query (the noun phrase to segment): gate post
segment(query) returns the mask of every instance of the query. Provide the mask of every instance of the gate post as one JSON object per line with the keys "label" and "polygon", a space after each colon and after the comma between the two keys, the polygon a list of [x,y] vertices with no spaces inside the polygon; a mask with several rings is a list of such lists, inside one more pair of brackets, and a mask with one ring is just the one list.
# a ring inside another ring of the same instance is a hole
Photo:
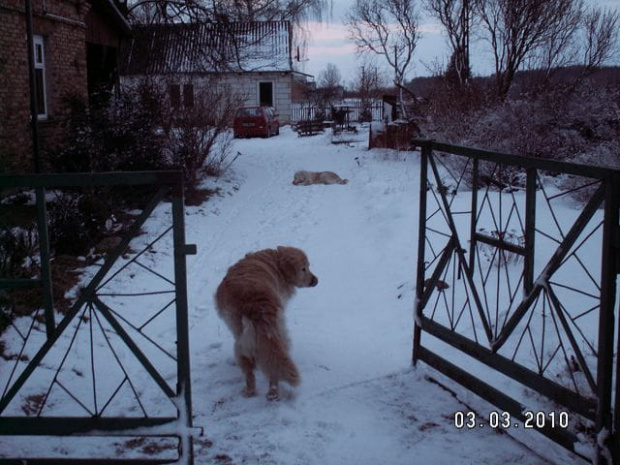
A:
{"label": "gate post", "polygon": [[173,190],[172,195],[174,258],[175,279],[176,316],[178,332],[177,349],[179,355],[177,369],[177,395],[184,399],[185,405],[176,407],[184,407],[185,411],[179,413],[181,421],[185,423],[186,431],[180,436],[183,455],[187,458],[187,465],[194,465],[193,445],[191,429],[193,429],[190,363],[189,330],[187,289],[186,268],[186,255],[196,253],[196,247],[185,244],[183,180],[179,174],[179,185]]}
{"label": "gate post", "polygon": [[[604,375],[600,373],[603,363],[601,359],[598,374],[600,383],[601,375],[605,376],[605,382],[609,382],[609,401],[608,408],[613,405],[613,418],[606,418],[601,414],[601,420],[607,421],[607,425],[599,424],[599,428],[608,427],[611,434],[610,443],[612,458],[612,463],[620,463],[620,356],[616,355],[615,380],[615,403],[611,398],[611,385],[614,381],[613,369],[614,345],[614,317],[620,313],[620,302],[617,298],[616,282],[620,269],[620,176],[617,174],[607,181],[605,212],[605,220],[603,236],[603,248],[601,295],[601,327],[603,323],[603,314],[607,313],[610,320],[607,333],[610,338],[608,351],[600,356],[605,359],[606,368],[610,371]],[[618,326],[617,354],[620,354],[620,316],[616,322]],[[606,405],[599,405],[599,411]],[[597,411],[597,424],[600,416]]]}
{"label": "gate post", "polygon": [[421,337],[421,320],[420,322],[421,311],[420,304],[424,291],[425,259],[425,242],[424,238],[426,234],[426,209],[428,184],[427,180],[428,166],[428,160],[432,153],[432,141],[429,140],[420,142],[421,149],[420,166],[421,164],[420,175],[419,214],[417,270],[416,283],[416,294],[414,308],[414,333],[412,363],[416,365],[419,357],[419,353]]}
{"label": "gate post", "polygon": [[[616,250],[615,243],[619,220],[618,211],[618,198],[620,194],[617,179],[615,183],[613,177],[605,179],[605,202],[602,247],[601,294],[599,324],[599,330],[597,376],[597,390],[598,402],[596,416],[597,441],[596,450],[598,457],[598,463],[610,464],[617,463],[611,455],[617,452],[617,433],[614,429],[612,415],[612,394],[614,347],[615,328],[616,286],[617,273],[616,264]],[[614,414],[617,418],[618,398],[616,398],[616,409]]]}
{"label": "gate post", "polygon": [[42,286],[45,321],[47,338],[51,339],[54,335],[56,329],[54,309],[54,304],[51,272],[50,249],[50,241],[47,217],[45,194],[46,192],[44,187],[38,187],[35,189],[36,201],[37,220],[38,226],[39,248],[41,264],[41,276],[40,278]]}

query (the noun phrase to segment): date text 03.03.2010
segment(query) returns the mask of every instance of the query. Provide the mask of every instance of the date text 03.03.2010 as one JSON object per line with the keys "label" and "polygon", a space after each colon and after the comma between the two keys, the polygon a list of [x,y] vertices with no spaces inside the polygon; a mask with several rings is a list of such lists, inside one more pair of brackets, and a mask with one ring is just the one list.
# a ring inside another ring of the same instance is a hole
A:
{"label": "date text 03.03.2010", "polygon": [[527,411],[523,412],[523,420],[514,419],[509,412],[501,412],[491,411],[486,418],[472,411],[463,412],[457,411],[454,415],[454,426],[458,429],[477,429],[486,427],[490,427],[496,429],[521,428],[530,429],[553,428],[559,428],[566,429],[569,425],[569,413],[565,411],[555,412],[543,412]]}

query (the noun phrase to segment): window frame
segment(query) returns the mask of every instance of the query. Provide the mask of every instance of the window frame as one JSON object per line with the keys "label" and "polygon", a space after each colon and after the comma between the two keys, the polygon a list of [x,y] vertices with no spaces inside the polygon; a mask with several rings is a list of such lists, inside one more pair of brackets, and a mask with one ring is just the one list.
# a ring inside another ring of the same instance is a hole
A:
{"label": "window frame", "polygon": [[48,118],[49,114],[47,90],[47,70],[46,55],[45,38],[41,35],[33,35],[33,57],[35,76],[35,84],[37,92],[37,119],[44,120]]}
{"label": "window frame", "polygon": [[193,109],[195,101],[195,96],[193,83],[178,83],[174,82],[169,84],[168,85],[168,97],[170,104],[170,106],[173,110],[178,111],[185,109]]}

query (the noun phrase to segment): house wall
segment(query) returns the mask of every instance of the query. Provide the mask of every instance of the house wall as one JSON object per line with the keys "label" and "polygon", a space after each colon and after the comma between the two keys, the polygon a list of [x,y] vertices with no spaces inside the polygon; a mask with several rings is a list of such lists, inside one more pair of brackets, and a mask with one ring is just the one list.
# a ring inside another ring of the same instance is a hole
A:
{"label": "house wall", "polygon": [[274,87],[274,107],[279,115],[281,124],[287,124],[290,122],[292,97],[293,77],[291,73],[269,72],[257,72],[255,73],[229,74],[222,77],[223,82],[228,83],[233,91],[246,97],[246,105],[250,106],[259,105],[259,82],[272,82]]}
{"label": "house wall", "polygon": [[[45,0],[45,13],[43,9],[44,0],[32,0],[34,34],[44,37],[48,117],[39,123],[42,151],[61,142],[60,124],[68,112],[63,99],[69,95],[76,95],[83,98],[87,98],[87,77],[84,16],[90,8],[88,3],[76,1]],[[23,0],[1,0],[0,7],[0,101],[0,172],[29,172],[33,170],[30,118],[30,100],[25,9]]]}
{"label": "house wall", "polygon": [[[245,98],[245,105],[252,106],[259,104],[259,82],[272,82],[274,94],[274,107],[279,116],[280,124],[290,124],[293,113],[293,104],[304,100],[304,93],[299,90],[300,84],[292,73],[274,72],[249,72],[245,73],[235,73],[223,74],[219,76],[219,83],[223,86],[228,86],[232,92]],[[192,83],[197,90],[203,85],[213,86],[213,76],[180,75],[154,76],[148,77],[139,75],[131,76],[121,76],[121,87],[128,89],[135,87],[141,82],[159,82],[159,86],[164,89],[171,83],[179,84]]]}
{"label": "house wall", "polygon": [[[299,90],[300,84],[292,73],[280,72],[247,72],[245,73],[235,73],[223,74],[219,76],[219,83],[223,86],[229,87],[232,93],[245,97],[245,105],[250,106],[259,105],[259,82],[273,82],[274,107],[279,115],[280,124],[290,124],[293,111],[293,103],[304,101],[304,94]],[[207,85],[212,86],[213,75],[203,76],[177,74],[173,75],[148,77],[139,75],[131,76],[121,76],[121,87],[126,88],[132,88],[146,80],[150,82],[159,82],[159,86],[164,90],[169,83],[181,84],[192,83],[196,89],[200,89],[201,85]]]}

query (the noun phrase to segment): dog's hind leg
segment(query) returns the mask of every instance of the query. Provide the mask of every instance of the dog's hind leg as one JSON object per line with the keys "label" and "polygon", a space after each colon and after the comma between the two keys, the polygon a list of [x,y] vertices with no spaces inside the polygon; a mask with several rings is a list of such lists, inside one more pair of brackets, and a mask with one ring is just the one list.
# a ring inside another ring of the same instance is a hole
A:
{"label": "dog's hind leg", "polygon": [[241,345],[238,340],[235,345],[235,352],[237,363],[244,375],[246,382],[246,386],[243,391],[243,395],[246,397],[252,397],[256,395],[256,381],[254,371],[256,367],[256,363],[254,359],[243,354]]}
{"label": "dog's hind leg", "polygon": [[266,397],[269,401],[279,400],[279,399],[278,379],[271,381],[270,379],[269,386],[269,390]]}
{"label": "dog's hind leg", "polygon": [[281,337],[278,333],[274,333],[262,330],[264,328],[257,328],[257,337],[258,349],[257,354],[259,355],[258,364],[269,380],[269,390],[267,396],[267,400],[277,400],[279,397],[278,385],[280,380],[286,382],[293,387],[299,385],[301,379],[297,368],[295,364],[288,354],[288,349],[289,343],[287,339]]}
{"label": "dog's hind leg", "polygon": [[279,400],[279,392],[278,385],[280,380],[287,382],[292,386],[298,386],[301,380],[298,370],[293,361],[285,354],[281,354],[281,356],[273,363],[268,366],[264,367],[269,379],[269,390],[267,396],[267,400]]}
{"label": "dog's hind leg", "polygon": [[256,383],[254,371],[256,367],[256,360],[252,354],[255,352],[255,346],[256,340],[253,326],[246,320],[244,320],[242,334],[235,340],[235,356],[239,367],[245,376],[246,382],[246,386],[243,392],[244,396],[249,397],[256,395]]}
{"label": "dog's hind leg", "polygon": [[252,397],[256,395],[256,382],[254,373],[255,365],[255,361],[246,357],[240,357],[240,364],[246,378],[246,386],[243,391],[243,395],[247,397]]}

